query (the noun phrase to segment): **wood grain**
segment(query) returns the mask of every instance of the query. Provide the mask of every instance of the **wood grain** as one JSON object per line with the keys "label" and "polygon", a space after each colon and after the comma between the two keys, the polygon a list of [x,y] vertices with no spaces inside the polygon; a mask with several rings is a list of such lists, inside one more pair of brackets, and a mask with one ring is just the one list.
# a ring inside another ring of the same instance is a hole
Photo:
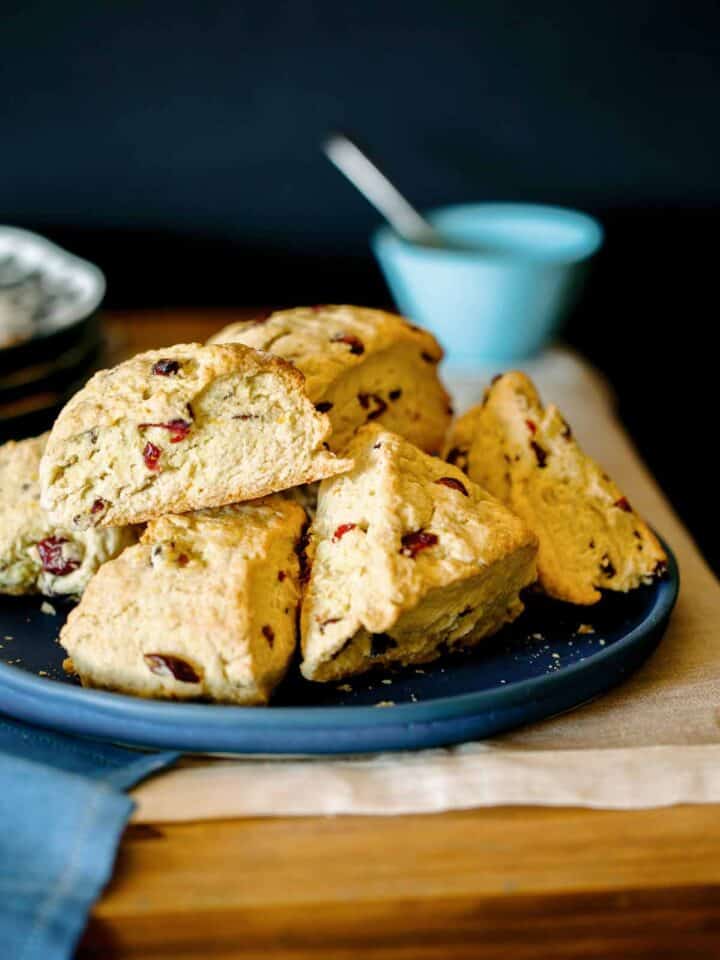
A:
{"label": "wood grain", "polygon": [[238,820],[129,829],[122,847],[115,879],[95,911],[80,956],[133,958],[262,956],[272,958],[470,958],[670,957],[713,956],[720,947],[720,818],[716,807],[680,807],[666,810],[623,812],[505,808],[415,817]]}
{"label": "wood grain", "polygon": [[182,310],[114,311],[105,315],[104,324],[107,336],[106,362],[113,364],[142,351],[182,343],[203,342],[224,326],[230,323],[266,313],[264,308],[214,308],[206,310]]}
{"label": "wood grain", "polygon": [[[132,827],[125,833],[113,881],[94,911],[78,956],[106,960],[228,960],[240,957],[291,960],[368,958],[374,960],[541,960],[720,957],[720,809],[716,806],[681,807],[631,812],[533,808],[496,808],[428,816],[258,819]],[[222,325],[254,311],[170,312],[111,316],[108,325],[112,357],[156,346],[204,339]]]}

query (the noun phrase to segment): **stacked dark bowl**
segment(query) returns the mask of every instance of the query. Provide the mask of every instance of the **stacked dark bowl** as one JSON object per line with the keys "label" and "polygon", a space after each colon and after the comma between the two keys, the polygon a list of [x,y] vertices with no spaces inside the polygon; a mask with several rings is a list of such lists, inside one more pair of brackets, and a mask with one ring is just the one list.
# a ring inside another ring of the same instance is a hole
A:
{"label": "stacked dark bowl", "polygon": [[98,309],[105,293],[105,280],[100,270],[92,264],[74,256],[36,234],[0,225],[0,442],[35,435],[49,428],[60,409],[96,368],[102,345]]}

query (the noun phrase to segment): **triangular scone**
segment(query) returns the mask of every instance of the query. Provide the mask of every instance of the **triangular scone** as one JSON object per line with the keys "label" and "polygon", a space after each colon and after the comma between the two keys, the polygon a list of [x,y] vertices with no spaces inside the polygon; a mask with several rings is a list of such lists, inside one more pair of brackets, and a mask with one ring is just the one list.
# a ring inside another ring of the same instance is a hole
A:
{"label": "triangular scone", "polygon": [[49,434],[20,441],[9,441],[0,447],[0,593],[18,595],[38,592],[47,595],[80,595],[99,566],[118,554],[138,537],[131,526],[82,531],[72,531],[52,523],[40,505],[39,465]]}
{"label": "triangular scone", "polygon": [[148,697],[179,699],[203,698],[240,704],[265,703],[285,673],[295,649],[299,580],[298,542],[306,519],[300,506],[278,496],[258,501],[163,518],[149,524],[140,542],[100,569],[61,632],[60,641],[71,658],[66,668],[78,674],[83,684]]}
{"label": "triangular scone", "polygon": [[241,342],[257,349],[267,350],[295,364],[305,374],[307,393],[318,409],[328,413],[334,430],[328,443],[334,451],[342,451],[358,427],[372,420],[398,433],[427,452],[438,453],[441,449],[452,413],[448,395],[438,376],[437,366],[442,357],[441,347],[429,332],[414,326],[402,317],[378,310],[346,305],[322,305],[275,312],[263,318],[232,324],[215,335],[210,342]]}
{"label": "triangular scone", "polygon": [[62,410],[52,430],[41,466],[42,503],[55,521],[78,528],[142,522],[163,515],[248,500],[338,473],[351,466],[325,449],[331,426],[327,416],[317,411],[305,393],[303,375],[286,361],[236,344],[207,346],[188,344],[140,354],[114,368],[97,373]]}
{"label": "triangular scone", "polygon": [[667,558],[657,539],[610,478],[577,444],[566,421],[554,405],[544,406],[531,380],[521,372],[509,372],[495,379],[487,391],[483,403],[470,410],[456,422],[449,436],[447,457],[522,517],[539,538],[538,574],[541,587],[552,597],[578,604],[593,604],[601,598],[600,589],[627,592],[665,570]]}
{"label": "triangular scone", "polygon": [[523,522],[452,466],[427,455],[397,435],[372,425],[361,429],[348,449],[356,464],[351,472],[321,484],[316,518],[311,529],[308,556],[312,566],[301,614],[302,672],[309,679],[325,681],[364,671],[378,664],[427,662],[451,648],[470,646],[517,617],[524,607],[518,593],[535,579],[536,539]]}

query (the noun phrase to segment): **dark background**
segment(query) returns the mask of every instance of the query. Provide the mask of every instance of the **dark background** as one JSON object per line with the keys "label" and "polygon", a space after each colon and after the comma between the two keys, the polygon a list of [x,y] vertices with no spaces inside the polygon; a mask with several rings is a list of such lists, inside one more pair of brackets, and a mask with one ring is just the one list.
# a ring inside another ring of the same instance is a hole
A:
{"label": "dark background", "polygon": [[720,4],[655,2],[547,3],[455,0],[402,2],[235,2],[167,0],[0,2],[0,122],[0,220],[38,230],[101,265],[109,277],[109,306],[284,304],[338,300],[382,304],[389,299],[366,240],[378,217],[320,154],[317,143],[329,128],[347,128],[361,136],[419,206],[470,200],[527,200],[579,206],[601,217],[608,240],[582,302],[570,321],[565,335],[607,373],[618,392],[623,417],[656,474],[711,560],[720,568],[715,481],[715,359],[720,191]]}

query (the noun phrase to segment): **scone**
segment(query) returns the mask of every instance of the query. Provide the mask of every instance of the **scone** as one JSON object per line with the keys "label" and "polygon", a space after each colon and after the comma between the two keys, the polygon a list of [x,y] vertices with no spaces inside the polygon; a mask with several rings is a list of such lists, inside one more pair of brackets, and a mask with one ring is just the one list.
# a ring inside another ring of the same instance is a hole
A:
{"label": "scone", "polygon": [[127,527],[79,532],[52,523],[40,505],[39,465],[48,434],[19,442],[9,441],[0,447],[0,593],[16,595],[39,593],[47,595],[80,595],[99,566],[114,557],[137,538],[135,532]]}
{"label": "scone", "polygon": [[59,639],[71,658],[65,668],[78,673],[84,685],[155,698],[188,699],[202,698],[237,704],[263,704],[285,673],[296,646],[296,622],[299,597],[299,561],[296,549],[306,518],[300,506],[278,496],[254,502],[165,517],[149,524],[140,542],[103,567],[91,581],[78,607],[70,615]]}
{"label": "scone", "polygon": [[158,516],[248,500],[338,473],[351,465],[325,449],[331,426],[326,415],[317,411],[305,393],[303,375],[284,360],[235,344],[205,346],[190,344],[140,354],[114,368],[97,373],[65,406],[53,427],[41,465],[42,504],[55,521],[76,529],[141,522]]}
{"label": "scone", "polygon": [[379,664],[428,662],[450,649],[471,646],[517,617],[524,607],[518,593],[535,580],[536,539],[519,518],[452,466],[427,455],[394,433],[370,425],[361,429],[348,449],[356,464],[351,472],[321,483],[316,517],[311,529],[308,557],[312,567],[301,614],[302,672],[307,679],[329,681],[364,671]]}
{"label": "scone", "polygon": [[538,572],[540,585],[549,596],[577,604],[595,604],[601,597],[600,590],[629,591],[665,571],[668,558],[647,524],[637,515],[614,482],[579,448],[566,421],[555,406],[544,407],[534,385],[524,373],[510,372],[493,380],[482,403],[457,420],[449,436],[447,457],[522,517],[539,538]]}
{"label": "scone", "polygon": [[443,351],[430,333],[412,325],[402,317],[378,310],[344,305],[323,305],[275,312],[264,318],[231,324],[215,335],[210,342],[241,342],[257,349],[267,350],[293,363],[305,374],[308,394],[319,410],[328,413],[334,430],[329,440],[331,450],[342,451],[359,425],[374,421],[406,438],[427,452],[440,453],[452,413],[448,395],[438,376],[437,367]]}

